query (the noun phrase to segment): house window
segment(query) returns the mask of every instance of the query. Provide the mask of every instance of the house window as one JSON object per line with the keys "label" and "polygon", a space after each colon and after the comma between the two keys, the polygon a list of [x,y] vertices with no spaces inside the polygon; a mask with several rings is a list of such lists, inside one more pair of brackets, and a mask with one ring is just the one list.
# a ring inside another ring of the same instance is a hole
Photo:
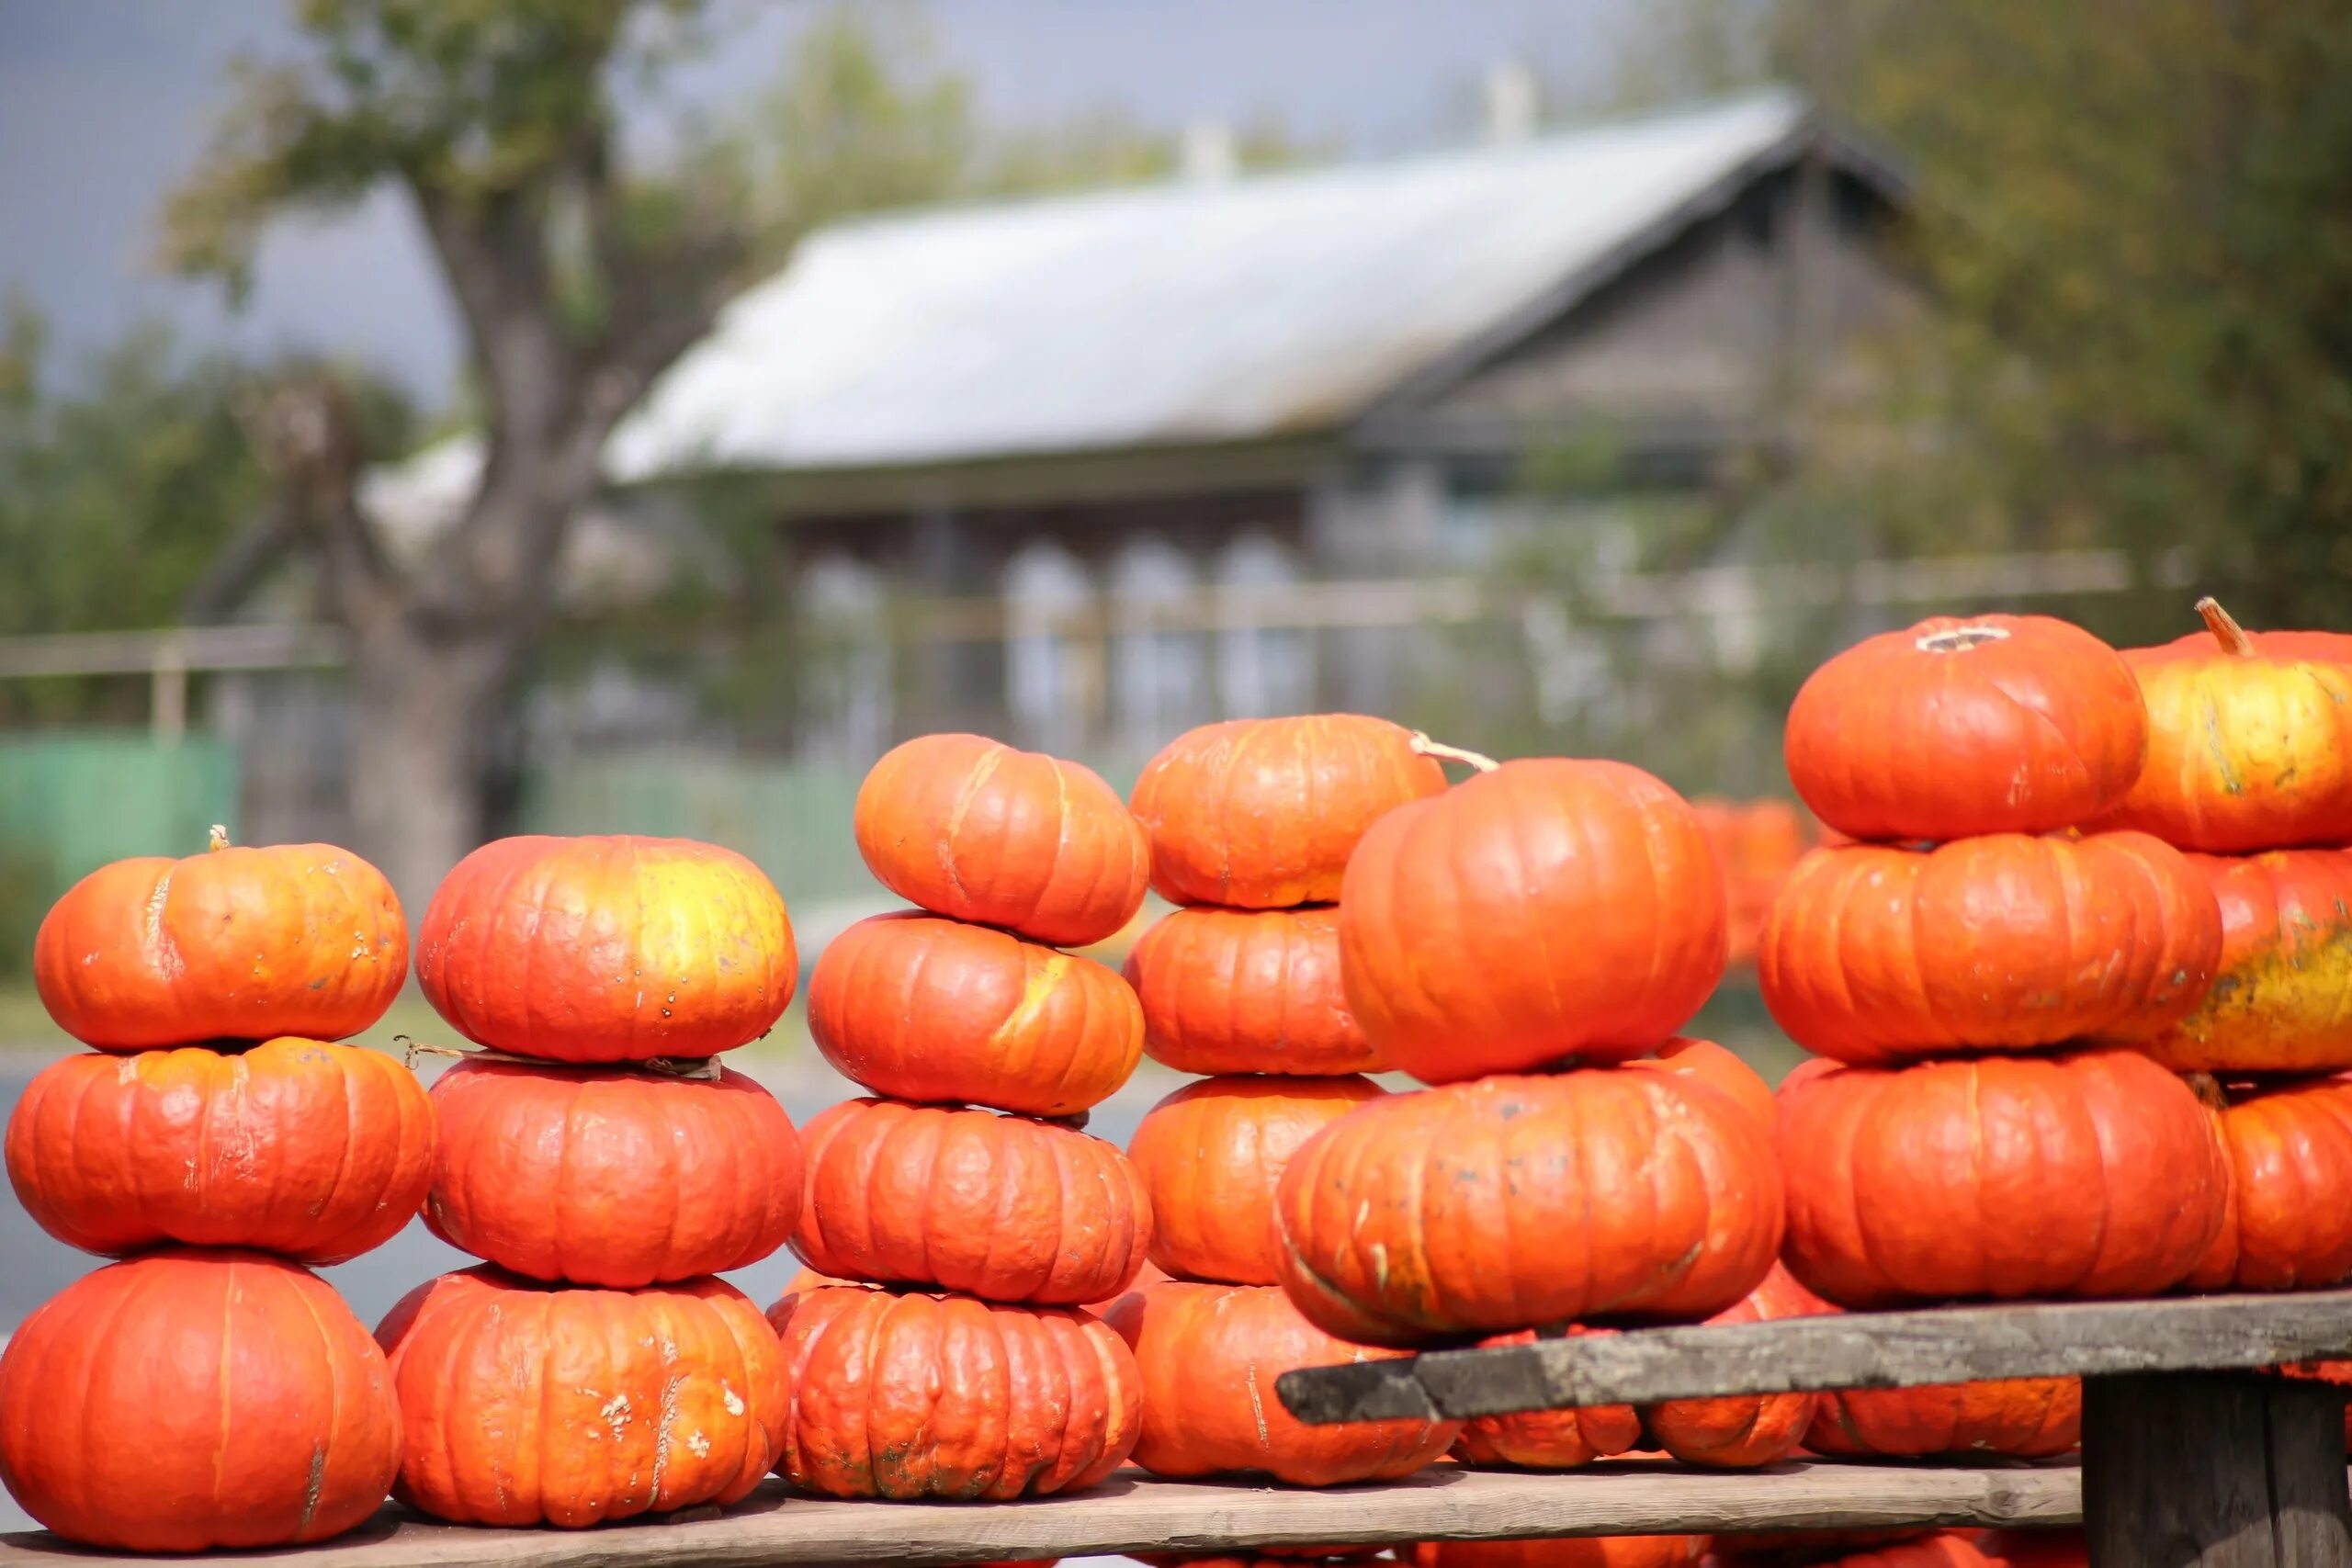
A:
{"label": "house window", "polygon": [[1006,701],[1021,745],[1066,755],[1081,749],[1101,701],[1101,643],[1083,625],[1095,598],[1092,582],[1084,564],[1067,549],[1047,540],[1034,540],[1021,548],[1008,563],[1001,581],[1006,617]]}
{"label": "house window", "polygon": [[1197,626],[1198,574],[1190,558],[1162,536],[1146,534],[1123,546],[1110,569],[1110,617],[1113,636],[1112,666],[1116,733],[1121,748],[1141,758],[1208,716],[1205,647]]}
{"label": "house window", "polygon": [[1303,712],[1313,706],[1314,655],[1310,633],[1295,625],[1284,625],[1286,590],[1299,583],[1302,576],[1295,552],[1267,535],[1251,533],[1237,538],[1219,554],[1216,575],[1224,604],[1217,642],[1217,681],[1219,705],[1227,716],[1261,716]]}
{"label": "house window", "polygon": [[888,743],[892,721],[892,651],[885,627],[885,591],[876,570],[842,554],[829,554],[813,558],[800,572],[795,590],[804,646],[798,672],[801,715],[800,748],[808,755],[862,766],[881,754]]}

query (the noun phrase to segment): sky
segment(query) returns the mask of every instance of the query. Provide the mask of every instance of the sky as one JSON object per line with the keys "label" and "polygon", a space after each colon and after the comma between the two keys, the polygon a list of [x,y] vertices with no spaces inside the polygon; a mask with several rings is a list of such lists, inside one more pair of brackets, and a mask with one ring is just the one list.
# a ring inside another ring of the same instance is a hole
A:
{"label": "sky", "polygon": [[[461,355],[454,318],[407,207],[388,190],[349,214],[283,223],[263,248],[252,299],[232,313],[213,287],[163,278],[152,266],[154,216],[163,195],[190,165],[226,93],[225,70],[240,52],[285,53],[293,39],[282,0],[0,0],[0,294],[15,290],[48,315],[65,366],[145,318],[169,318],[191,342],[259,355],[295,346],[364,360],[435,406],[448,398]],[[927,12],[944,60],[973,79],[989,121],[1012,126],[1055,122],[1108,106],[1155,127],[1279,116],[1295,133],[1366,158],[1464,140],[1475,131],[1478,81],[1498,62],[1521,61],[1556,82],[1595,79],[1632,0],[933,0]],[[701,107],[741,103],[775,76],[814,0],[720,0],[725,44],[675,87]]]}

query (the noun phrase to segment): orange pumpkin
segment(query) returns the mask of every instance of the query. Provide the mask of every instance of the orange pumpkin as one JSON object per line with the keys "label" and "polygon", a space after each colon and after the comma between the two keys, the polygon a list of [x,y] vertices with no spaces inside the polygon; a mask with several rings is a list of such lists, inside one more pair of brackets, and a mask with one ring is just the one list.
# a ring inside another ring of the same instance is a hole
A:
{"label": "orange pumpkin", "polygon": [[1547,759],[1508,762],[1434,798],[1394,811],[1369,829],[1349,865],[1340,907],[1342,972],[1348,1004],[1370,1041],[1397,1067],[1433,1085],[1577,1058],[1611,1062],[1646,1054],[1675,1034],[1710,995],[1725,964],[1725,887],[1703,829],[1687,804],[1653,776],[1618,761]]}
{"label": "orange pumpkin", "polygon": [[1863,844],[1815,851],[1784,885],[1759,947],[1758,976],[1766,1005],[1785,1032],[1812,1051],[1849,1062],[1886,1062],[1966,1048],[2027,1050],[2095,1039],[2132,1039],[2153,1033],[2188,1015],[2204,997],[2222,953],[2222,918],[2208,886],[2177,852],[2142,833],[2115,833],[2088,838],[1996,835],[1957,840],[1928,851]]}
{"label": "orange pumpkin", "polygon": [[1838,1457],[1926,1458],[1988,1454],[2022,1458],[2052,1457],[2079,1447],[2082,1402],[2080,1381],[2072,1377],[1988,1381],[1896,1389],[1839,1391],[1819,1394],[1814,1419],[1803,1440],[1813,1452]]}
{"label": "orange pumpkin", "polygon": [[1406,1345],[1563,1322],[1698,1322],[1733,1304],[1762,1280],[1781,1244],[1782,1195],[1770,1134],[1725,1094],[1693,1077],[1603,1067],[1545,1077],[1497,1077],[1423,1093],[1372,1099],[1316,1135],[1290,1159],[1274,1207],[1283,1286],[1308,1318],[1340,1337],[1365,1344]]}
{"label": "orange pumpkin", "polygon": [[1257,1285],[1279,1282],[1271,1224],[1275,1190],[1292,1155],[1313,1134],[1362,1103],[1386,1092],[1366,1078],[1235,1076],[1205,1079],[1184,1087],[1159,1100],[1142,1119],[1129,1146],[1130,1157],[1150,1200],[1152,1259],[1176,1278]]}
{"label": "orange pumpkin", "polygon": [[452,1522],[512,1528],[544,1524],[571,1528],[743,1498],[774,1463],[787,1405],[776,1337],[751,1302],[733,1287],[712,1278],[631,1291],[541,1285],[483,1265],[426,1281],[397,1303],[377,1331],[390,1359],[407,1441],[395,1497],[424,1513]]}
{"label": "orange pumpkin", "polygon": [[2035,1529],[1987,1530],[1978,1538],[1977,1547],[1990,1562],[2003,1568],[2090,1568],[2087,1546],[2083,1529]]}
{"label": "orange pumpkin", "polygon": [[2151,717],[2148,762],[2108,824],[2145,829],[2184,849],[2229,853],[2352,842],[2352,662],[2313,658],[2300,642],[2267,651],[2253,642],[2212,599],[2198,604],[2214,641],[2203,658],[2163,649],[2132,655]]}
{"label": "orange pumpkin", "polygon": [[973,1103],[1036,1115],[1067,1116],[1098,1104],[1128,1079],[1144,1047],[1144,1018],[1132,989],[1104,964],[979,926],[911,912],[873,917],[852,925],[828,946],[815,967],[807,1001],[809,1035],[842,1074],[876,1093],[917,1101]]}
{"label": "orange pumpkin", "polygon": [[1839,1529],[1720,1533],[1713,1538],[1710,1562],[1724,1568],[1816,1568],[1834,1554],[1870,1551],[1896,1544],[1923,1541],[1940,1533],[1928,1526],[1906,1529],[1861,1530]]}
{"label": "orange pumpkin", "polygon": [[423,1213],[433,1233],[460,1249],[534,1279],[628,1289],[742,1268],[770,1256],[786,1243],[800,1213],[801,1163],[797,1139],[782,1106],[759,1083],[729,1070],[715,1081],[686,1081],[639,1073],[476,1061],[461,1063],[442,1076],[432,1091],[441,1127],[439,1162]]}
{"label": "orange pumpkin", "polygon": [[1852,1309],[1944,1300],[2134,1297],[2158,1294],[2186,1279],[2212,1245],[2225,1220],[2231,1174],[2211,1119],[2188,1085],[2132,1050],[2109,1050],[2058,1056],[1989,1057],[1933,1062],[1895,1069],[1844,1066],[1782,1086],[1779,1131],[1781,1167],[1787,1185],[1786,1264],[1801,1281],[1829,1300]]}
{"label": "orange pumpkin", "polygon": [[[1809,1393],[1781,1393],[1669,1401],[1644,1407],[1640,1416],[1650,1443],[1686,1463],[1718,1469],[1750,1469],[1777,1462],[1797,1448],[1815,1415],[1815,1396]],[[1808,1314],[1816,1310],[1815,1300],[1776,1262],[1764,1280],[1744,1299],[1708,1321],[1719,1325],[1765,1322]]]}
{"label": "orange pumpkin", "polygon": [[146,857],[112,863],[84,877],[50,909],[35,938],[34,976],[39,994],[58,1027],[85,1044],[114,1052],[291,1036],[337,1041],[379,1021],[406,980],[408,930],[391,886],[373,865],[346,851],[322,843],[233,849],[217,828],[209,852],[187,858]]}
{"label": "orange pumpkin", "polygon": [[1131,795],[1132,808],[1150,837],[1153,888],[1170,902],[1254,908],[1280,908],[1334,900],[1351,854],[1368,826],[1393,808],[1442,793],[1448,784],[1439,761],[1417,746],[1414,734],[1385,719],[1350,714],[1229,720],[1200,727],[1176,738],[1145,766]]}
{"label": "orange pumpkin", "polygon": [[[1995,1561],[1980,1550],[1974,1532],[1946,1530],[1917,1532],[1889,1540],[1889,1532],[1806,1532],[1814,1546],[1793,1558],[1815,1568],[1995,1568]],[[1792,1560],[1787,1548],[1774,1549],[1775,1536],[1716,1537],[1715,1546],[1722,1562],[1741,1563]],[[1736,1542],[1762,1542],[1761,1550],[1743,1551]]]}
{"label": "orange pumpkin", "polygon": [[341,1262],[389,1241],[415,1212],[435,1168],[435,1118],[424,1090],[400,1063],[382,1054],[349,1046],[282,1037],[233,1055],[195,1046],[121,1056],[84,1054],[53,1063],[30,1080],[8,1120],[6,1154],[10,1179],[28,1213],[50,1234],[85,1250],[116,1256],[167,1244],[260,1249],[317,1265]]}
{"label": "orange pumpkin", "polygon": [[1134,1359],[1124,1342],[1101,1319],[1082,1310],[1012,1306],[956,1295],[887,1292],[860,1286],[814,1290],[785,1297],[769,1313],[785,1348],[791,1411],[776,1471],[797,1487],[831,1496],[997,1500],[1081,1490],[1107,1479],[1135,1447],[1142,1417],[1142,1393]]}
{"label": "orange pumpkin", "polygon": [[[1572,1470],[1640,1448],[1644,1435],[1641,1416],[1629,1404],[1544,1409],[1476,1417],[1465,1422],[1453,1451],[1455,1458],[1465,1464],[1543,1470]],[[1571,1326],[1555,1330],[1524,1330],[1481,1341],[1482,1348],[1534,1343],[1539,1337],[1611,1332]]]}
{"label": "orange pumpkin", "polygon": [[1272,910],[1233,910],[1203,906],[1179,909],[1151,925],[1130,951],[1123,971],[1142,1004],[1146,1052],[1163,1065],[1186,1073],[1348,1074],[1384,1070],[1388,1065],[1365,1037],[1349,1010],[1341,978],[1338,909],[1329,906]]}
{"label": "orange pumpkin", "polygon": [[1769,1129],[1777,1121],[1777,1104],[1770,1086],[1738,1055],[1707,1040],[1679,1037],[1659,1047],[1653,1056],[1637,1058],[1624,1065],[1631,1067],[1696,1077],[1721,1090],[1757,1117]]}
{"label": "orange pumpkin", "polygon": [[1526,1540],[1423,1541],[1413,1546],[1409,1559],[1414,1568],[1678,1568],[1700,1562],[1708,1551],[1708,1536],[1644,1536],[1640,1537],[1587,1537]]}
{"label": "orange pumpkin", "polygon": [[528,836],[496,840],[469,853],[445,879],[428,908],[419,941],[416,973],[426,998],[450,1025],[481,1045],[559,1062],[594,1063],[713,1055],[764,1036],[788,1005],[797,981],[797,954],[785,903],[756,865],[730,851],[693,840],[616,836],[575,838]]}
{"label": "orange pumpkin", "polygon": [[836,1104],[811,1120],[805,1134],[807,1179],[793,1248],[809,1267],[832,1277],[933,1285],[1000,1302],[1063,1304],[1100,1301],[1126,1287],[1145,1260],[1152,1225],[1148,1198],[1132,1165],[1115,1145],[1069,1127],[985,1111],[863,1099]]}
{"label": "orange pumpkin", "polygon": [[2223,935],[2216,978],[2198,1010],[2144,1043],[2154,1059],[2177,1070],[2237,1073],[2333,1071],[2352,1066],[2352,850],[2273,852],[2246,857],[2188,856],[2217,896]]}
{"label": "orange pumpkin", "polygon": [[171,1250],[150,1253],[86,1275],[31,1313],[0,1353],[0,1481],[30,1516],[79,1545],[141,1553],[266,1548],[323,1540],[357,1526],[378,1511],[401,1460],[401,1424],[383,1355],[334,1290],[300,1267],[254,1252]]}
{"label": "orange pumpkin", "polygon": [[1261,1474],[1289,1484],[1316,1486],[1402,1478],[1444,1455],[1459,1429],[1458,1422],[1412,1419],[1306,1426],[1293,1417],[1275,1395],[1278,1375],[1299,1367],[1357,1363],[1394,1354],[1340,1343],[1306,1322],[1278,1288],[1169,1280],[1124,1296],[1107,1311],[1106,1319],[1132,1348],[1141,1381],[1144,1414],[1133,1461],[1149,1472],[1170,1478]]}
{"label": "orange pumpkin", "polygon": [[1866,639],[1815,670],[1792,704],[1782,741],[1789,775],[1798,794],[1823,822],[1858,840],[1939,841],[1991,833],[2034,833],[2082,824],[2120,803],[2138,774],[2148,749],[2148,716],[2130,669],[2117,651],[2077,626],[2043,616],[1984,615],[1962,620],[1940,616]]}
{"label": "orange pumpkin", "polygon": [[2352,1280],[2352,1208],[2344,1199],[2352,1189],[2352,1080],[2337,1077],[2224,1092],[2208,1078],[2199,1087],[2217,1106],[2216,1116],[2233,1174],[2228,1218],[2188,1283],[2198,1290],[2278,1291],[2325,1289]]}
{"label": "orange pumpkin", "polygon": [[915,905],[948,918],[995,926],[1057,946],[1084,946],[1105,940],[1123,929],[1139,910],[1151,871],[1145,831],[1108,784],[1084,765],[1018,750],[973,735],[942,734],[910,739],[887,753],[870,771],[855,799],[854,833],[865,863],[888,889]]}

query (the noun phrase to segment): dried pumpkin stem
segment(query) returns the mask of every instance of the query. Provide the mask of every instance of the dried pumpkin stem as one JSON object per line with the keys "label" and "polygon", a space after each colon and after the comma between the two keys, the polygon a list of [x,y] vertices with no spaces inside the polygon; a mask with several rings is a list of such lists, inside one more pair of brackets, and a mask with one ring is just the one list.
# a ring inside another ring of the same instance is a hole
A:
{"label": "dried pumpkin stem", "polygon": [[1482,754],[1437,742],[1423,732],[1414,731],[1409,744],[1415,752],[1425,756],[1464,763],[1481,773],[1495,772],[1499,765],[1496,761]]}
{"label": "dried pumpkin stem", "polygon": [[2257,652],[2250,637],[2215,598],[2207,596],[2199,600],[2194,607],[2209,630],[2221,644],[2225,651],[2233,656],[2248,657]]}
{"label": "dried pumpkin stem", "polygon": [[396,1034],[392,1041],[402,1048],[404,1064],[413,1069],[421,1055],[547,1068],[638,1072],[649,1076],[701,1081],[716,1081],[724,1070],[716,1057],[699,1058],[662,1057],[616,1062],[570,1062],[525,1055],[486,1047],[459,1047],[419,1042],[404,1034]]}
{"label": "dried pumpkin stem", "polygon": [[209,834],[208,852],[216,852],[231,847],[228,830],[224,825],[215,824],[210,826]]}
{"label": "dried pumpkin stem", "polygon": [[2222,1084],[2212,1074],[2206,1072],[2197,1072],[2185,1075],[2186,1082],[2202,1104],[2217,1112],[2229,1109],[2229,1100]]}

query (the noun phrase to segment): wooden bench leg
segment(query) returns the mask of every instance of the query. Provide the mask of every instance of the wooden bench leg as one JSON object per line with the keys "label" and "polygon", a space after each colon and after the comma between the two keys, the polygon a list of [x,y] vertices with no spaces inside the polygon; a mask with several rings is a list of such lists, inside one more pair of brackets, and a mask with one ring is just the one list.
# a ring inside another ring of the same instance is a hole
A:
{"label": "wooden bench leg", "polygon": [[2352,1568],[2352,1493],[2347,1493],[2344,1389],[2318,1382],[2238,1374],[2150,1373],[2086,1379],[2082,1477],[2091,1568]]}

